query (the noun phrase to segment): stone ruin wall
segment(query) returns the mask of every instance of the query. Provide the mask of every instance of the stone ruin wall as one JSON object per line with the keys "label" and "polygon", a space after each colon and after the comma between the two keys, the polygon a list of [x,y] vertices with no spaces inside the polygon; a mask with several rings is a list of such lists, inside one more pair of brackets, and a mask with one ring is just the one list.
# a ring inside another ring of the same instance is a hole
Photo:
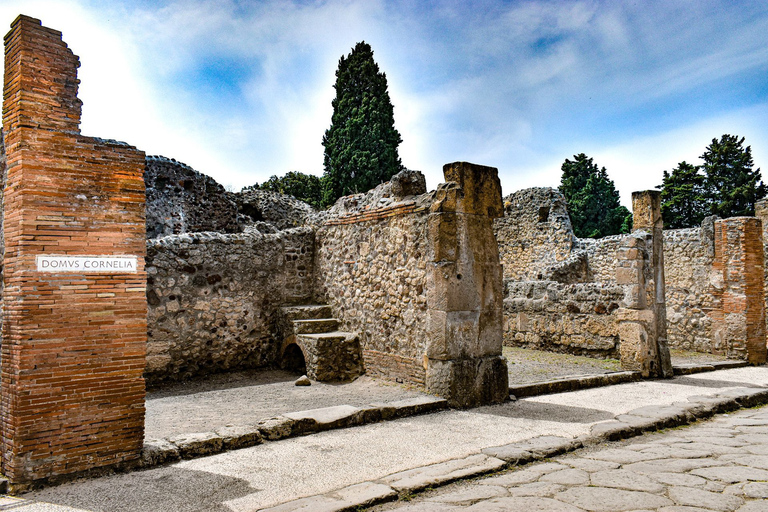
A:
{"label": "stone ruin wall", "polygon": [[206,373],[236,369],[272,366],[278,363],[280,342],[277,338],[277,313],[280,306],[307,302],[312,294],[313,232],[308,228],[298,228],[274,234],[252,232],[239,234],[199,233],[176,235],[148,241],[147,256],[149,323],[146,378],[150,386],[166,380],[179,380]]}
{"label": "stone ruin wall", "polygon": [[315,293],[318,299],[331,305],[344,330],[359,332],[366,373],[423,386],[425,382],[424,356],[427,342],[427,291],[426,287],[427,247],[427,208],[432,194],[417,196],[411,194],[423,192],[426,185],[422,183],[398,192],[410,197],[393,197],[390,183],[381,185],[368,193],[342,198],[332,210],[320,213],[313,222],[317,222],[315,258]]}
{"label": "stone ruin wall", "polygon": [[664,249],[667,307],[667,331],[670,348],[710,353],[722,350],[717,342],[710,313],[718,307],[712,281],[716,277],[712,271],[714,260],[713,218],[709,218],[702,227],[670,230],[664,230]]}
{"label": "stone ruin wall", "polygon": [[597,240],[576,238],[573,233],[564,198],[558,190],[549,188],[532,188],[515,192],[504,199],[504,217],[496,220],[494,226],[504,273],[504,345],[518,346],[602,357],[618,357],[620,344],[616,312],[622,303],[624,292],[616,283],[616,252],[621,240],[619,236]]}
{"label": "stone ruin wall", "polygon": [[[622,296],[616,280],[619,248],[625,235],[594,239],[575,239],[569,222],[565,220],[565,203],[558,190],[535,188],[517,192],[505,198],[505,217],[496,221],[495,230],[504,263],[505,293],[505,308],[504,343],[510,345],[599,356],[614,355],[620,346],[616,312]],[[689,350],[746,358],[746,351],[735,332],[739,330],[724,324],[722,293],[732,289],[738,294],[742,286],[739,282],[750,277],[718,267],[715,256],[715,217],[705,219],[701,227],[663,231],[666,293],[667,337],[670,348]],[[725,258],[736,249],[734,235],[721,241]],[[648,305],[653,301],[653,278],[648,274],[646,292]],[[768,218],[768,200],[757,211]],[[751,230],[748,222],[743,227],[731,228],[742,234]],[[764,238],[764,256],[768,257],[768,247]]]}

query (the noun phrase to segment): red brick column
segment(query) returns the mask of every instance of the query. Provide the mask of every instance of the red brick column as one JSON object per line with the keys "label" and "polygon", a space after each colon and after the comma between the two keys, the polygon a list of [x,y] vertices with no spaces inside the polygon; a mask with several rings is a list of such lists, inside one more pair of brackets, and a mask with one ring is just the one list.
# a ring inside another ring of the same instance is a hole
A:
{"label": "red brick column", "polygon": [[727,357],[745,359],[753,364],[762,364],[766,362],[766,343],[764,289],[764,259],[761,220],[753,217],[735,217],[715,221],[715,259],[713,264],[714,270],[721,274],[723,278],[720,294],[721,310],[712,313],[717,323],[716,337],[720,339],[719,348]]}
{"label": "red brick column", "polygon": [[[61,39],[61,33],[41,26],[38,20],[22,16],[13,22],[10,33],[5,38],[5,74],[3,124],[7,157],[7,175],[3,207],[4,241],[1,409],[2,429],[2,472],[19,488],[29,482],[137,460],[143,443],[144,403],[145,390],[143,376],[147,335],[144,262],[145,244],[143,153],[125,144],[84,137],[79,134],[80,104],[77,94],[79,60]],[[40,256],[57,256],[75,266],[66,272],[50,267],[42,269]],[[128,256],[110,264],[98,256]]]}

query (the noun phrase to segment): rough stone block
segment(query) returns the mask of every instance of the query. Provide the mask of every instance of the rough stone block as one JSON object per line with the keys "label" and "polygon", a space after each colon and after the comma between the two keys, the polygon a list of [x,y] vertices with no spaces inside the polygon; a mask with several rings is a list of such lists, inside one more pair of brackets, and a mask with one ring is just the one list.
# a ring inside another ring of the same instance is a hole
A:
{"label": "rough stone block", "polygon": [[197,433],[180,435],[169,439],[169,441],[178,447],[181,458],[191,458],[199,456],[217,453],[223,450],[223,439],[217,434],[213,432],[207,432],[205,433]]}
{"label": "rough stone block", "polygon": [[426,383],[428,392],[436,394],[447,399],[450,406],[455,407],[472,407],[480,405],[505,402],[509,397],[507,364],[505,358],[498,356],[480,358],[452,360],[437,360],[429,359],[427,368]]}
{"label": "rough stone block", "polygon": [[214,432],[223,440],[223,450],[229,450],[243,448],[260,444],[264,441],[257,426],[233,426],[229,425],[218,429]]}
{"label": "rough stone block", "polygon": [[460,197],[457,211],[476,215],[483,215],[493,218],[503,217],[503,205],[501,193],[501,187],[497,169],[465,162],[457,162],[446,165],[442,168],[446,182],[456,182],[463,191],[463,197]]}
{"label": "rough stone block", "polygon": [[149,467],[179,460],[181,456],[178,447],[171,442],[165,439],[147,439],[144,443],[141,460],[142,466]]}

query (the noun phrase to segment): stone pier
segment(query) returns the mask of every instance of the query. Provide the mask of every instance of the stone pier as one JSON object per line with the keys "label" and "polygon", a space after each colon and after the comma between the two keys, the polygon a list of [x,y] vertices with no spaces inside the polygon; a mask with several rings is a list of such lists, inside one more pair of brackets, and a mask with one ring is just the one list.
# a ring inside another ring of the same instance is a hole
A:
{"label": "stone pier", "polygon": [[624,238],[617,253],[617,283],[625,289],[625,296],[622,307],[618,313],[621,344],[620,349],[622,367],[628,370],[641,371],[644,377],[669,377],[673,375],[666,335],[666,313],[663,250],[663,226],[660,209],[660,192],[651,190],[633,193],[633,233]]}
{"label": "stone pier", "polygon": [[428,218],[427,303],[426,390],[448,399],[452,406],[465,407],[501,402],[509,397],[506,359],[502,358],[503,284],[497,244],[491,222],[504,214],[497,169],[461,162],[444,165],[445,182],[438,187]]}

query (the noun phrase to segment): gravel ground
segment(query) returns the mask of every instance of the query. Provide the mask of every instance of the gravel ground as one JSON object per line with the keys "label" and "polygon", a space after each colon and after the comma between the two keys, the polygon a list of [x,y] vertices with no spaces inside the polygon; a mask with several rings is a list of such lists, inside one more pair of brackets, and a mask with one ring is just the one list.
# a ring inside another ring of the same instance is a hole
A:
{"label": "gravel ground", "polygon": [[311,386],[295,386],[296,375],[280,370],[262,370],[213,375],[205,379],[175,384],[149,393],[146,404],[145,438],[160,438],[186,433],[207,432],[226,425],[247,425],[285,413],[341,405],[363,406],[376,402],[390,402],[424,395],[425,394],[402,385],[375,380],[364,376],[350,383],[332,384],[313,382]]}

